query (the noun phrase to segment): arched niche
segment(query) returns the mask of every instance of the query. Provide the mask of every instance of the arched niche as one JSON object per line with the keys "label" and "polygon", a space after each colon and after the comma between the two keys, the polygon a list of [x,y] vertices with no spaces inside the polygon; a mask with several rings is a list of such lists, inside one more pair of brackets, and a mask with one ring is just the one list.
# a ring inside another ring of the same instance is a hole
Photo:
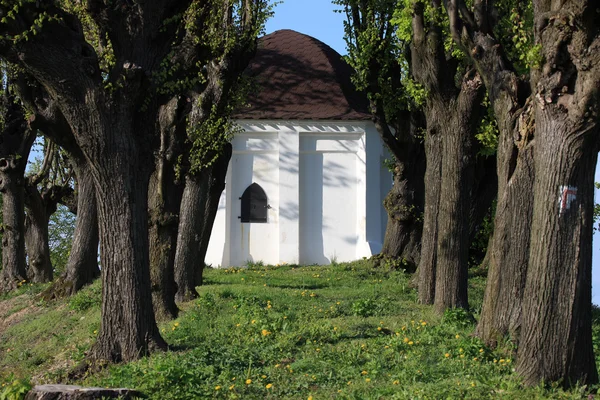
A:
{"label": "arched niche", "polygon": [[259,184],[253,183],[246,188],[241,198],[241,216],[240,218],[242,223],[267,223],[268,215],[268,200],[265,192]]}

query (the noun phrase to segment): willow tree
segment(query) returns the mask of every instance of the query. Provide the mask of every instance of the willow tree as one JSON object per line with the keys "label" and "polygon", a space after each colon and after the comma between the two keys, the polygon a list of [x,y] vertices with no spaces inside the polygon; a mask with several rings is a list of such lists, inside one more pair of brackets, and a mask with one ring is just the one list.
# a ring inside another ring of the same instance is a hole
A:
{"label": "willow tree", "polygon": [[[592,346],[591,317],[591,250],[593,211],[593,173],[600,144],[599,112],[600,68],[600,11],[595,1],[560,2],[532,1],[532,44],[527,53],[533,62],[529,79],[522,81],[509,57],[511,51],[493,29],[502,3],[475,1],[471,10],[461,0],[451,0],[446,4],[454,39],[471,55],[488,88],[500,129],[503,155],[499,163],[500,190],[499,203],[518,212],[532,212],[516,222],[510,214],[497,214],[496,221],[500,245],[493,243],[493,256],[504,260],[502,265],[492,265],[478,332],[486,337],[516,331],[515,327],[520,327],[517,370],[529,385],[544,381],[561,381],[566,386],[581,383],[592,384],[598,381]],[[509,245],[517,245],[516,256],[512,255]],[[521,249],[521,237],[530,245]],[[513,11],[514,19],[520,14]],[[516,191],[510,186],[519,186]]]}
{"label": "willow tree", "polygon": [[175,262],[175,278],[178,288],[176,297],[178,301],[185,301],[198,296],[195,287],[201,284],[205,257],[221,194],[225,187],[225,178],[232,151],[230,141],[237,128],[229,117],[236,108],[242,105],[249,82],[243,73],[256,51],[257,37],[262,31],[267,18],[272,14],[272,7],[267,0],[245,0],[229,1],[219,0],[205,4],[211,17],[202,23],[209,30],[221,34],[201,37],[198,24],[187,28],[198,37],[199,57],[203,68],[201,72],[201,85],[190,90],[192,105],[188,119],[186,147],[180,168],[185,176],[185,187],[182,199]]}
{"label": "willow tree", "polygon": [[420,135],[423,124],[418,95],[411,80],[410,67],[406,60],[405,45],[398,37],[392,21],[397,5],[395,0],[375,1],[337,0],[333,3],[341,6],[347,18],[344,24],[348,54],[347,59],[355,71],[353,80],[358,90],[366,92],[373,121],[382,140],[392,156],[393,185],[384,202],[384,206],[388,214],[388,221],[381,255],[385,258],[389,257],[398,259],[412,269],[419,263],[421,242],[425,161],[425,155]]}

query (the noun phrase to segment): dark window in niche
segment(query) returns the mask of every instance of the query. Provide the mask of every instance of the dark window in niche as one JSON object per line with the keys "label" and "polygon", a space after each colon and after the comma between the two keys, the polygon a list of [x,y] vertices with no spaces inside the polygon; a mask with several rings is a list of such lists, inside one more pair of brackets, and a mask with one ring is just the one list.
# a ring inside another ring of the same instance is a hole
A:
{"label": "dark window in niche", "polygon": [[269,207],[266,194],[260,185],[253,183],[245,190],[241,198],[241,222],[260,223],[267,223],[267,212]]}

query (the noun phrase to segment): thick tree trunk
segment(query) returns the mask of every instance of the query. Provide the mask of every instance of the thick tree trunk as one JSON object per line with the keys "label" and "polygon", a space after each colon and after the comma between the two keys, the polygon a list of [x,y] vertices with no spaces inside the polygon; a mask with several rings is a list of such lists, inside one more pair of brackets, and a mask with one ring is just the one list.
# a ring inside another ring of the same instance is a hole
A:
{"label": "thick tree trunk", "polygon": [[[100,148],[107,148],[111,151],[96,153],[93,161],[93,174],[95,185],[101,248],[102,287],[103,297],[101,326],[97,341],[92,350],[92,359],[99,361],[105,360],[117,362],[137,359],[153,350],[166,348],[166,344],[159,333],[153,311],[149,267],[148,216],[148,183],[152,161],[148,152],[142,152],[141,145],[134,142],[133,133],[133,117],[113,112],[109,120],[102,120],[103,133],[98,132],[95,137],[104,138]],[[89,149],[95,152],[98,148]]]}
{"label": "thick tree trunk", "polygon": [[0,292],[13,290],[17,288],[18,284],[27,278],[26,274],[24,228],[24,199],[23,176],[24,168],[16,168],[20,160],[15,160],[11,158],[0,159],[0,190],[3,196],[2,211],[3,215],[2,228],[3,232],[2,241],[2,269],[0,272]]}
{"label": "thick tree trunk", "polygon": [[381,253],[382,258],[394,258],[402,261],[406,270],[413,272],[419,263],[421,250],[421,239],[423,227],[424,186],[425,158],[423,146],[417,143],[404,143],[407,147],[404,159],[396,163],[393,173],[394,180],[392,188],[384,200],[384,206],[388,214],[388,219],[384,241]]}
{"label": "thick tree trunk", "polygon": [[100,276],[100,270],[98,266],[98,251],[99,237],[95,186],[87,160],[73,160],[77,184],[77,215],[71,250],[64,274],[60,277],[50,290],[49,297],[61,297],[73,295],[86,285],[91,283]]}
{"label": "thick tree trunk", "polygon": [[[562,381],[565,386],[598,383],[598,378],[592,346],[591,311],[591,276],[594,191],[594,170],[597,162],[599,129],[597,123],[574,119],[555,105],[538,106],[536,115],[535,180],[529,268],[524,292],[521,337],[519,345],[517,370],[524,378],[525,384],[536,384],[541,381]],[[577,104],[568,104],[575,109]]]}
{"label": "thick tree trunk", "polygon": [[[515,124],[511,115],[504,115],[505,119],[499,121],[500,134],[498,149],[498,172],[499,186],[493,237],[490,242],[488,252],[489,265],[487,282],[481,314],[476,333],[480,338],[490,345],[494,345],[507,334],[515,341],[519,340],[523,294],[529,257],[531,222],[532,218],[534,173],[532,128],[534,124],[528,113],[522,114],[521,123]],[[498,107],[504,107],[499,99]]]}
{"label": "thick tree trunk", "polygon": [[423,230],[421,248],[420,262],[418,268],[418,301],[422,304],[433,304],[435,296],[437,254],[438,226],[438,219],[441,185],[442,163],[442,142],[441,133],[428,129],[427,137],[425,139],[425,148],[427,164],[427,168],[425,174],[425,200]]}
{"label": "thick tree trunk", "polygon": [[442,313],[448,308],[468,308],[467,288],[468,274],[468,259],[470,228],[469,220],[471,204],[471,192],[473,188],[473,164],[474,160],[473,147],[474,134],[468,121],[469,115],[456,115],[449,130],[443,133],[443,150],[440,195],[437,228],[437,255],[435,297],[434,302],[437,313]]}
{"label": "thick tree trunk", "polygon": [[219,199],[225,187],[225,178],[229,161],[232,154],[232,147],[229,143],[223,150],[221,155],[211,166],[205,169],[197,176],[186,176],[186,183],[181,204],[181,210],[175,262],[175,279],[178,287],[176,301],[187,301],[197,297],[196,286],[202,285],[202,275],[205,257],[212,229],[218,208]]}
{"label": "thick tree trunk", "polygon": [[153,306],[157,320],[164,320],[176,318],[178,314],[178,309],[174,299],[177,292],[177,287],[174,276],[174,269],[175,253],[177,245],[178,217],[182,196],[181,185],[176,184],[173,169],[165,166],[163,161],[158,163],[157,170],[163,170],[160,174],[156,172],[150,180],[149,193],[149,210],[150,226],[149,230],[150,250],[150,270],[151,274]]}
{"label": "thick tree trunk", "polygon": [[27,214],[25,218],[25,244],[28,261],[28,277],[32,282],[41,283],[50,282],[53,278],[53,269],[50,257],[50,253],[48,235],[48,230],[49,216],[46,211],[46,206],[43,199],[36,186],[32,184],[28,184],[25,188],[25,205],[27,210]]}

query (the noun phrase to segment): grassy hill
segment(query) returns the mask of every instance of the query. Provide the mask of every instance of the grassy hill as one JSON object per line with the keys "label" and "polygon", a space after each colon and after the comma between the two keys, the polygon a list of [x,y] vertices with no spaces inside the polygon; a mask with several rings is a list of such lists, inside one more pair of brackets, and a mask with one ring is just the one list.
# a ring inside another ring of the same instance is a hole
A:
{"label": "grassy hill", "polygon": [[[178,320],[160,323],[161,332],[174,350],[157,354],[134,363],[113,366],[73,383],[139,389],[152,399],[194,399],[211,398],[234,399],[479,399],[487,398],[518,399],[550,398],[571,399],[587,398],[590,388],[580,387],[567,392],[555,386],[523,388],[513,370],[514,346],[508,340],[493,351],[472,335],[475,325],[470,314],[458,309],[437,317],[431,307],[416,304],[416,291],[410,285],[411,276],[399,271],[372,269],[366,261],[354,263],[304,267],[251,265],[246,269],[207,270],[199,299],[181,305],[182,311]],[[69,300],[44,303],[36,296],[45,286],[23,286],[18,292],[0,300],[0,393],[32,383],[54,383],[65,380],[69,369],[82,360],[94,339],[100,324],[100,282],[96,283]],[[470,301],[476,315],[481,303],[484,286],[484,278],[474,277],[470,280]],[[600,323],[595,323],[595,332],[600,331]],[[596,347],[600,340],[595,334]]]}

